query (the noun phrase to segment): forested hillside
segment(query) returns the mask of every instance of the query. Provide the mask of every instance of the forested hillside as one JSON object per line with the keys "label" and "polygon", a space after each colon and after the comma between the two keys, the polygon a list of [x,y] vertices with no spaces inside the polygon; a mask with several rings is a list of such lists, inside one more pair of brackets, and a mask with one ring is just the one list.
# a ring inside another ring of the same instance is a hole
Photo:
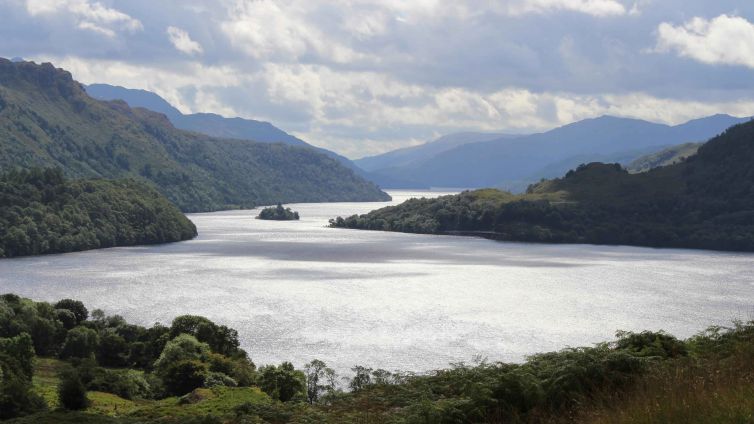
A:
{"label": "forested hillside", "polygon": [[502,240],[566,243],[619,244],[664,247],[683,247],[728,250],[754,251],[754,166],[754,121],[735,126],[703,145],[695,155],[680,163],[632,175],[617,164],[591,163],[569,172],[562,178],[544,181],[530,187],[525,195],[515,195],[494,190],[480,190],[432,199],[414,199],[397,206],[380,209],[365,215],[333,219],[331,225],[337,227],[409,232],[474,234]]}
{"label": "forested hillside", "polygon": [[59,169],[33,169],[29,171],[13,171],[0,176],[0,257],[7,257],[76,251],[105,247],[160,243],[187,240],[197,235],[195,225],[163,196],[143,183],[132,180],[66,180]]}
{"label": "forested hillside", "polygon": [[696,154],[702,143],[687,143],[670,147],[638,158],[630,162],[625,168],[630,172],[644,172],[658,167],[670,165],[680,162]]}
{"label": "forested hillside", "polygon": [[29,62],[14,63],[0,58],[0,170],[15,167],[59,167],[70,177],[134,178],[149,182],[184,211],[203,211],[285,202],[358,201],[388,200],[389,196],[333,159],[312,149],[278,144],[255,143],[244,140],[220,139],[175,129],[164,115],[137,108],[133,109],[122,101],[104,102],[91,99],[69,73],[47,64],[39,65]]}

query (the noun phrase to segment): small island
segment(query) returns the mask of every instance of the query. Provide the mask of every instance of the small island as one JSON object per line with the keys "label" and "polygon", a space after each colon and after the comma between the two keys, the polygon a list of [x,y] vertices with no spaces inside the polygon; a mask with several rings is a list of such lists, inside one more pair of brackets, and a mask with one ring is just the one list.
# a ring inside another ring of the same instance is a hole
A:
{"label": "small island", "polygon": [[284,208],[280,203],[275,207],[268,207],[263,209],[256,218],[264,220],[275,220],[282,221],[299,220],[299,216],[298,212],[293,211],[289,208]]}

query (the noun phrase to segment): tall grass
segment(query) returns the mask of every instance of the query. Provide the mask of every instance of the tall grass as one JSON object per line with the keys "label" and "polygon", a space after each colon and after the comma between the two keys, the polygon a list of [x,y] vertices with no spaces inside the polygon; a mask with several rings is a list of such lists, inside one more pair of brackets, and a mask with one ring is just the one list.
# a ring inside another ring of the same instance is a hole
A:
{"label": "tall grass", "polygon": [[690,357],[659,364],[635,383],[631,389],[619,395],[603,394],[597,398],[594,405],[581,412],[576,421],[594,424],[652,424],[656,423],[681,424],[754,423],[754,345],[749,342],[737,343],[732,354],[723,356],[715,355],[710,358]]}

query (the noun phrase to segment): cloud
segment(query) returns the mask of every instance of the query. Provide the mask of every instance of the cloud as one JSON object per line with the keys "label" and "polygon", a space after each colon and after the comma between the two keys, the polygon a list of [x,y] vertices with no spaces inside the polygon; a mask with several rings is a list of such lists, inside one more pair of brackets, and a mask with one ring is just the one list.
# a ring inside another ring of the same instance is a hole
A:
{"label": "cloud", "polygon": [[680,26],[676,26],[665,22],[659,25],[657,32],[658,39],[655,51],[662,52],[668,52],[673,51],[683,57],[687,57],[708,64],[742,65],[754,69],[754,25],[743,17],[731,16],[723,14],[711,20],[697,17]]}
{"label": "cloud", "polygon": [[289,0],[241,0],[236,2],[229,15],[229,19],[222,22],[220,26],[232,45],[252,58],[259,59],[293,61],[316,58],[337,63],[348,63],[369,58],[369,54],[357,52],[333,38],[316,26],[311,24],[309,13],[311,12],[309,3]]}
{"label": "cloud", "polygon": [[191,39],[188,33],[184,30],[173,26],[169,26],[166,31],[171,42],[176,49],[188,55],[198,54],[203,52],[201,45],[197,42]]}
{"label": "cloud", "polygon": [[132,32],[144,29],[140,21],[116,9],[107,7],[100,3],[87,0],[26,0],[26,9],[31,16],[39,16],[61,14],[69,14],[75,17],[77,21],[76,27],[80,29],[91,30],[110,37],[114,36],[115,32],[108,26]]}
{"label": "cloud", "polygon": [[515,15],[529,13],[543,13],[563,10],[583,13],[595,16],[608,16],[623,15],[627,13],[626,7],[621,3],[615,0],[519,0],[511,2],[508,8],[508,12]]}
{"label": "cloud", "polygon": [[[749,66],[709,66],[697,56],[710,56],[709,62],[746,62],[747,31],[719,31],[721,16],[726,28],[735,20],[745,29],[754,21],[754,2],[693,0],[466,0],[451,2],[436,0],[164,0],[157,2],[122,0],[0,0],[0,55],[50,61],[69,70],[84,83],[102,82],[154,91],[185,112],[211,112],[267,121],[316,145],[357,157],[424,141],[455,131],[541,131],[576,120],[609,114],[673,123],[714,113],[754,115],[754,83]],[[647,46],[670,54],[646,54]],[[735,16],[720,15],[735,9]],[[692,23],[697,15],[703,24]]]}

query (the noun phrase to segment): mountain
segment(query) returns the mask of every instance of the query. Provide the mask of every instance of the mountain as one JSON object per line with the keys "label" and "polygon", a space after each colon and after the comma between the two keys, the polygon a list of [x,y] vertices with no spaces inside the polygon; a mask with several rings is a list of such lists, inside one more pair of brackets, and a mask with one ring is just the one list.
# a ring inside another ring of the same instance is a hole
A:
{"label": "mountain", "polygon": [[135,178],[149,182],[184,211],[205,211],[262,204],[333,201],[367,201],[388,200],[389,196],[333,159],[308,147],[252,142],[247,140],[223,139],[176,129],[165,115],[140,108],[132,108],[123,101],[104,102],[91,98],[69,73],[47,64],[38,65],[31,62],[14,63],[0,58],[0,168],[29,167],[61,167],[69,177]]}
{"label": "mountain", "polygon": [[695,155],[703,143],[685,143],[683,144],[674,146],[646,155],[640,157],[630,162],[626,167],[628,171],[633,173],[644,172],[658,167],[670,165],[680,162],[691,156]]}
{"label": "mountain", "polygon": [[639,120],[606,116],[581,121],[541,133],[511,138],[507,137],[489,141],[465,144],[439,153],[424,161],[403,166],[373,170],[377,174],[388,174],[396,178],[414,181],[424,186],[459,187],[503,187],[519,190],[532,182],[548,176],[560,175],[579,163],[586,163],[608,157],[622,157],[627,161],[671,145],[705,140],[718,134],[728,127],[749,120],[725,115],[717,115],[676,126],[671,126]]}
{"label": "mountain", "polygon": [[202,113],[185,115],[157,94],[144,90],[132,89],[104,84],[93,84],[85,87],[87,93],[93,98],[106,101],[115,100],[123,100],[132,107],[138,107],[164,114],[176,128],[202,133],[213,137],[243,139],[266,143],[281,143],[298,146],[311,146],[303,141],[279,129],[267,122],[238,118],[226,118],[216,114]]}
{"label": "mountain", "polygon": [[331,225],[337,227],[410,232],[477,235],[500,240],[557,243],[619,244],[659,247],[694,248],[743,251],[754,251],[754,166],[754,120],[732,127],[700,147],[698,153],[681,162],[633,174],[616,164],[591,163],[570,171],[562,178],[543,181],[530,187],[524,195],[516,195],[492,189],[485,189],[432,199],[412,199],[398,206],[382,208],[365,215],[331,220]]}
{"label": "mountain", "polygon": [[461,145],[470,143],[488,141],[505,137],[514,137],[502,134],[471,132],[466,132],[446,135],[435,140],[420,145],[398,149],[378,155],[366,157],[354,161],[355,164],[366,171],[374,171],[387,168],[406,166],[412,163],[428,159],[440,153]]}
{"label": "mountain", "polygon": [[335,159],[361,177],[367,180],[393,187],[419,187],[418,183],[401,178],[382,174],[376,174],[365,170],[346,157],[326,149],[311,145],[300,139],[287,133],[267,122],[241,118],[226,118],[216,114],[204,113],[191,114],[185,115],[157,94],[144,90],[132,89],[104,84],[93,84],[86,87],[87,93],[98,100],[123,100],[132,107],[139,107],[164,114],[176,128],[192,131],[215,137],[231,138],[266,143],[283,143],[289,145],[308,147]]}

